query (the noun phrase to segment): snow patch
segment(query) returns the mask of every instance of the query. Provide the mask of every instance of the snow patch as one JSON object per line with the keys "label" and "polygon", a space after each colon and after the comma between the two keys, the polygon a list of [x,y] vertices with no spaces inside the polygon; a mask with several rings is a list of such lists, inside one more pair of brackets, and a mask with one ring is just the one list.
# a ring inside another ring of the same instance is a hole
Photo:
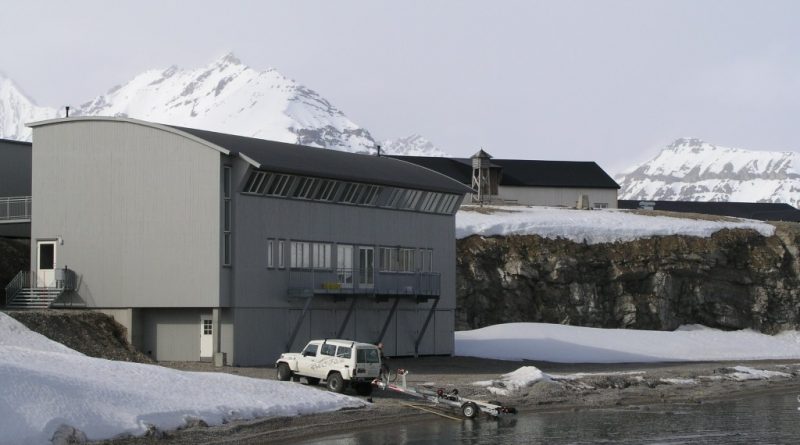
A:
{"label": "snow patch", "polygon": [[565,363],[613,363],[636,362],[796,359],[800,357],[800,344],[795,340],[799,337],[796,332],[772,336],[748,330],[728,332],[696,325],[671,332],[659,331],[592,328],[540,323],[507,323],[469,331],[459,331],[455,333],[455,355],[505,360],[534,360]]}
{"label": "snow patch", "polygon": [[550,381],[552,377],[533,366],[524,366],[510,373],[504,374],[498,379],[494,380],[473,382],[473,385],[485,387],[492,393],[498,395],[508,395],[512,393],[531,386],[536,383],[542,381]]}
{"label": "snow patch", "polygon": [[179,371],[159,366],[91,358],[49,340],[31,331],[4,313],[0,313],[0,383],[0,419],[1,443],[47,444],[56,436],[85,437],[89,440],[108,439],[122,435],[142,435],[153,429],[170,430],[201,421],[209,425],[218,425],[227,421],[280,416],[292,416],[364,406],[364,402],[355,398],[309,388],[296,384],[243,377],[222,373],[203,373]]}
{"label": "snow patch", "polygon": [[624,210],[609,209],[593,210],[577,210],[560,208],[542,207],[498,206],[479,209],[474,207],[463,207],[456,215],[456,236],[460,239],[473,235],[488,236],[525,235],[536,235],[552,239],[562,238],[581,243],[595,244],[632,241],[638,239],[658,236],[681,235],[701,237],[708,237],[721,229],[750,229],[755,230],[764,236],[771,236],[775,230],[774,226],[759,221],[740,219],[733,221],[713,221],[661,216],[653,216],[637,214]]}
{"label": "snow patch", "polygon": [[729,369],[736,371],[732,373],[731,372],[730,377],[735,380],[741,381],[750,380],[761,380],[775,378],[790,378],[792,374],[776,371],[761,370],[744,366],[737,366]]}

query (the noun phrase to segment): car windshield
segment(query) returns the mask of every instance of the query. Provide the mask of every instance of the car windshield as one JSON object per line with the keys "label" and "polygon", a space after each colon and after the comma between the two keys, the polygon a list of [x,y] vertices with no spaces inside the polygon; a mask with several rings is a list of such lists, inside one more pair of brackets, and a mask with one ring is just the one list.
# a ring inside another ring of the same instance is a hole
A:
{"label": "car windshield", "polygon": [[358,348],[357,351],[357,362],[362,363],[380,363],[380,357],[377,349],[371,348]]}
{"label": "car windshield", "polygon": [[302,356],[316,356],[318,345],[314,344],[309,344],[305,349],[302,354],[304,355]]}

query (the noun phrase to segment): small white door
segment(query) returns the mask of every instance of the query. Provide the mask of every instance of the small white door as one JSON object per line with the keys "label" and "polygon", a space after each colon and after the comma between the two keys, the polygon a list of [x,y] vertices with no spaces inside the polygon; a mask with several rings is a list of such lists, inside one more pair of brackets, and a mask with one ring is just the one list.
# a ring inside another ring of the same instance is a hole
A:
{"label": "small white door", "polygon": [[200,355],[201,358],[211,358],[213,355],[213,320],[211,315],[202,315],[201,318]]}
{"label": "small white door", "polygon": [[37,241],[37,282],[35,287],[55,287],[56,249],[56,241]]}

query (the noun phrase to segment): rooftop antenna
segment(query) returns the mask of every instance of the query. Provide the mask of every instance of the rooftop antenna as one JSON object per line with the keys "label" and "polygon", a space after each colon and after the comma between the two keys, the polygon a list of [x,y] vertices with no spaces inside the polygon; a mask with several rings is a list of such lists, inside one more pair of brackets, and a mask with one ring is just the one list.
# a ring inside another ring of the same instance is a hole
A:
{"label": "rooftop antenna", "polygon": [[69,114],[70,106],[66,106],[66,116],[64,117],[68,118],[69,116]]}

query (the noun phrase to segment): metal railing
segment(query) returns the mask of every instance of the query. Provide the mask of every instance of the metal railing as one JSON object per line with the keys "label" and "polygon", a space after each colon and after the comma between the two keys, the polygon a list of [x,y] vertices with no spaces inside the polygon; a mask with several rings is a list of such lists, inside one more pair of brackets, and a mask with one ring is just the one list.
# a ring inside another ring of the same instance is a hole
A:
{"label": "metal railing", "polygon": [[296,295],[321,294],[335,295],[340,294],[408,295],[413,296],[440,296],[441,274],[437,272],[385,272],[375,271],[371,277],[358,269],[344,268],[321,270],[317,269],[305,270],[289,269],[289,292]]}
{"label": "metal railing", "polygon": [[32,196],[24,196],[22,197],[0,197],[0,221],[27,220],[31,219],[31,208]]}
{"label": "metal railing", "polygon": [[52,276],[44,274],[39,271],[20,271],[5,288],[6,300],[6,306],[24,289],[38,289],[49,288],[63,292],[76,289],[77,281],[77,276],[73,270],[64,267],[64,268],[55,269]]}

